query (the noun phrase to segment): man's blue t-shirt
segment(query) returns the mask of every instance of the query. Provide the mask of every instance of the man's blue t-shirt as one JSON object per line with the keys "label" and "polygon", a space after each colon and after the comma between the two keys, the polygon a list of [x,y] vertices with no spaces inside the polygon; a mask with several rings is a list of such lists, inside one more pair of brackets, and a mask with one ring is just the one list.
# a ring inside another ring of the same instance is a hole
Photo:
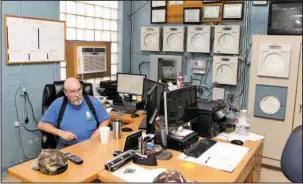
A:
{"label": "man's blue t-shirt", "polygon": [[[90,111],[88,106],[84,98],[81,105],[77,106],[73,105],[68,101],[60,126],[61,131],[62,130],[71,132],[77,136],[78,138],[70,141],[66,141],[59,137],[59,142],[56,148],[60,149],[68,145],[72,145],[83,141],[89,139],[96,129],[96,121],[93,115]],[[52,124],[55,127],[57,127],[57,121],[59,113],[64,97],[59,97],[52,103],[39,122],[44,122]],[[89,97],[95,109],[97,117],[100,123],[108,119],[109,119],[109,115],[98,100],[94,97],[90,96]]]}

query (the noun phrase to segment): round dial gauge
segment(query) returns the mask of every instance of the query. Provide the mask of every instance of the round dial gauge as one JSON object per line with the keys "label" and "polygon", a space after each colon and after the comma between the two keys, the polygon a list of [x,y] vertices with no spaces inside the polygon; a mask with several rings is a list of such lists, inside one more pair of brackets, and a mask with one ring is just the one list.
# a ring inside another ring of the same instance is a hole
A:
{"label": "round dial gauge", "polygon": [[225,33],[224,34],[220,36],[219,41],[218,39],[219,47],[223,50],[232,50],[234,45],[234,38],[231,34]]}
{"label": "round dial gauge", "polygon": [[191,41],[191,46],[194,47],[204,47],[204,43],[207,43],[206,39],[204,35],[200,33],[197,33],[193,35]]}
{"label": "round dial gauge", "polygon": [[266,114],[274,114],[278,112],[281,106],[279,99],[274,96],[268,95],[266,96],[265,96],[261,99],[260,103],[260,107],[262,111]]}
{"label": "round dial gauge", "polygon": [[175,33],[170,34],[167,38],[167,44],[169,48],[177,49],[175,48],[177,48],[182,44],[180,39],[178,35]]}
{"label": "round dial gauge", "polygon": [[224,64],[223,64],[218,67],[217,68],[217,73],[216,71],[217,77],[220,77],[222,79],[226,79],[233,75],[233,71],[230,65]]}
{"label": "round dial gauge", "polygon": [[265,71],[272,73],[284,73],[284,71],[286,67],[286,63],[282,56],[280,54],[276,53],[271,53],[267,55],[266,55],[262,63],[263,63],[263,67]]}
{"label": "round dial gauge", "polygon": [[144,45],[148,47],[152,47],[157,44],[156,41],[155,37],[153,36],[155,35],[148,33],[150,34],[147,34],[144,38]]}

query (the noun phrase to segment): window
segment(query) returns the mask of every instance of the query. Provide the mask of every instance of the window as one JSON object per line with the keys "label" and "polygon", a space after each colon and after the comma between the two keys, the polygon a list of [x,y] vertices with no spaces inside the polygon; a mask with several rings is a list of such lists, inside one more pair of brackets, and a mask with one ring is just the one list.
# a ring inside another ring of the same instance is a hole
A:
{"label": "window", "polygon": [[[98,83],[101,81],[110,79],[115,80],[116,77],[118,60],[117,61],[118,33],[118,1],[60,1],[60,20],[66,21],[66,39],[69,40],[92,41],[111,41],[111,77],[89,79],[88,82]],[[60,66],[61,76],[61,80],[65,80],[66,76],[66,62],[61,62]]]}

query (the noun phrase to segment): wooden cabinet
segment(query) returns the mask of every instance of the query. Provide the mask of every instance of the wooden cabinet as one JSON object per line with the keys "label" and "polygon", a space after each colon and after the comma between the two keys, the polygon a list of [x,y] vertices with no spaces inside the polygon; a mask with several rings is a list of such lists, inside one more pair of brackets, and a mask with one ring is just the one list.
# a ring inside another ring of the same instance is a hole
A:
{"label": "wooden cabinet", "polygon": [[[74,77],[78,79],[82,79],[100,77],[109,77],[111,74],[111,43],[109,42],[91,42],[71,41],[67,41],[67,58],[66,66],[67,68],[67,78],[70,77]],[[104,72],[82,74],[78,74],[77,70],[79,65],[78,48],[83,46],[88,47],[104,47],[106,51],[106,71]]]}

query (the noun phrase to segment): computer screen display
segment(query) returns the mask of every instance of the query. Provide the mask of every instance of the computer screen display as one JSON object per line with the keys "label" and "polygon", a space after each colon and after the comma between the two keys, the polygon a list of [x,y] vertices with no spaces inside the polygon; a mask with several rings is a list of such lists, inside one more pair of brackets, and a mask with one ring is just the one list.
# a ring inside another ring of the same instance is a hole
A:
{"label": "computer screen display", "polygon": [[160,112],[161,108],[161,98],[163,97],[164,85],[164,84],[153,81],[148,79],[144,79],[143,95],[142,96],[144,101],[146,102],[147,100],[147,93],[151,90],[154,85],[157,85],[157,108]]}
{"label": "computer screen display", "polygon": [[158,86],[156,83],[147,94],[147,98],[146,107],[147,110],[146,115],[146,132],[147,134],[151,133],[155,133],[155,121],[158,111],[157,107],[158,95],[157,97],[158,90]]}
{"label": "computer screen display", "polygon": [[121,73],[117,73],[117,92],[131,95],[142,95],[143,93],[143,88],[144,80],[146,76],[145,75],[131,74]]}
{"label": "computer screen display", "polygon": [[302,2],[278,1],[270,1],[269,12],[268,30],[268,34],[275,35],[301,35],[302,33]]}
{"label": "computer screen display", "polygon": [[164,92],[164,101],[165,121],[165,125],[166,133],[167,135],[173,131],[178,129],[178,127],[183,126],[189,123],[193,123],[196,121],[197,115],[197,111],[191,110],[187,110],[191,108],[197,107],[197,92],[195,84],[194,86],[190,86],[177,89],[172,91]]}

